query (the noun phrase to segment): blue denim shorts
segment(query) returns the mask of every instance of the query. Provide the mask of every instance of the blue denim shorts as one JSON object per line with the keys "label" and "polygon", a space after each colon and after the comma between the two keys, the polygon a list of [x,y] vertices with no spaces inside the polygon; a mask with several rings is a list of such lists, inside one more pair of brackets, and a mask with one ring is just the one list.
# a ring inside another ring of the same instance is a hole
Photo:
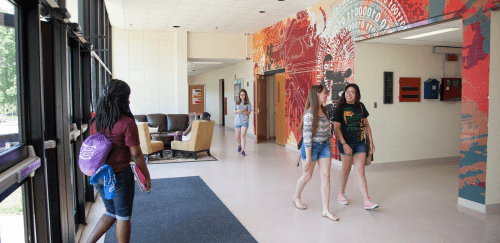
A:
{"label": "blue denim shorts", "polygon": [[240,125],[235,125],[235,129],[241,129],[239,128],[244,127],[248,128],[249,127],[249,123],[247,122],[244,123]]}
{"label": "blue denim shorts", "polygon": [[[355,143],[349,144],[348,144],[351,148],[353,152],[353,154],[366,153],[366,151],[365,142],[363,141]],[[337,146],[341,155],[349,156],[353,156],[345,154],[343,146],[338,140],[337,142]]]}
{"label": "blue denim shorts", "polygon": [[134,176],[130,166],[124,170],[115,174],[116,179],[117,183],[115,185],[115,195],[114,199],[105,199],[104,190],[104,178],[99,179],[98,184],[97,182],[96,187],[102,200],[103,200],[106,210],[105,214],[109,216],[117,219],[122,221],[129,220],[132,214],[133,201],[135,193]]}
{"label": "blue denim shorts", "polygon": [[[312,143],[311,154],[311,161],[317,161],[318,159],[327,158],[332,158],[330,144],[327,139],[327,141],[321,142],[314,142]],[[307,160],[306,153],[304,142],[301,147],[301,156],[302,160]]]}

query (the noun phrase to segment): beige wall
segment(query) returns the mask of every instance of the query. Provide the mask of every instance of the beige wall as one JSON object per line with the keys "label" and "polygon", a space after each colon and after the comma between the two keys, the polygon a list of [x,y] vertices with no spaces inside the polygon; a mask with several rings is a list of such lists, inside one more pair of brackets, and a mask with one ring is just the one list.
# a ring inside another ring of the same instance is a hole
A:
{"label": "beige wall", "polygon": [[252,46],[252,42],[247,42],[247,36],[244,34],[230,34],[208,33],[197,33],[189,32],[187,37],[188,41],[188,58],[215,58],[238,59],[245,58],[247,53],[247,44]]}
{"label": "beige wall", "polygon": [[187,81],[187,32],[181,32],[149,31],[130,31],[114,27],[112,29],[113,37],[112,41],[113,55],[113,66],[112,68],[113,78],[121,79],[127,82],[131,88],[130,106],[133,114],[166,113],[188,113],[187,102],[188,98]]}
{"label": "beige wall", "polygon": [[[212,118],[217,124],[221,123],[219,116],[219,79],[224,79],[225,83],[225,97],[227,97],[228,103],[228,113],[225,118],[225,125],[228,127],[234,128],[234,113],[232,112],[234,108],[234,80],[236,75],[236,79],[243,78],[244,84],[241,86],[246,89],[253,107],[255,109],[254,94],[253,73],[252,62],[249,60],[241,63],[220,69],[193,77],[189,79],[189,84],[205,84],[206,102],[206,111],[210,113]],[[248,133],[254,134],[254,112],[252,112],[250,116],[250,121]],[[247,81],[249,85],[247,87]]]}
{"label": "beige wall", "polygon": [[[399,102],[398,98],[399,92],[399,77],[420,77],[422,81],[421,88],[423,92],[424,82],[429,78],[434,78],[440,80],[442,75],[442,54],[433,54],[431,46],[416,46],[370,43],[359,42],[355,44],[355,83],[359,85],[363,102],[370,113],[369,121],[373,134],[376,148],[374,163],[393,162],[455,156],[460,156],[461,101],[451,101],[445,102],[437,100],[424,100],[422,92],[421,102]],[[393,104],[383,104],[383,71],[394,72],[393,84]],[[445,77],[456,77],[456,62],[448,62],[445,66]],[[378,103],[378,108],[374,108],[374,102]],[[459,68],[459,77],[461,77],[461,68]],[[457,60],[461,63],[461,57]]]}
{"label": "beige wall", "polygon": [[488,129],[487,159],[486,182],[486,205],[495,204],[500,203],[500,195],[499,191],[500,187],[500,131],[499,123],[500,119],[500,92],[500,45],[497,44],[500,43],[500,11],[493,11],[492,13],[491,24],[490,43],[498,43],[490,46],[490,70],[489,93],[489,106]]}

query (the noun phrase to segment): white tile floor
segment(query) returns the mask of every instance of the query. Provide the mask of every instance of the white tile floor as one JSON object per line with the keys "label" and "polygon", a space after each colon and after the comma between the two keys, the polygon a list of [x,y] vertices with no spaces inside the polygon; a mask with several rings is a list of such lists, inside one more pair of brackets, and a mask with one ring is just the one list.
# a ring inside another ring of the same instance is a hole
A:
{"label": "white tile floor", "polygon": [[[297,180],[301,174],[301,170],[296,165],[299,153],[275,144],[274,141],[255,145],[254,137],[248,135],[247,157],[239,156],[233,130],[215,126],[211,152],[219,161],[205,162],[164,164],[156,164],[148,166],[153,179],[196,175],[201,177],[214,192],[255,238],[259,242],[500,242],[500,213],[488,214],[477,213],[457,206],[458,194],[458,161],[435,163],[403,165],[372,165],[366,168],[366,173],[370,195],[374,202],[380,204],[380,208],[369,212],[363,208],[363,201],[352,170],[346,192],[351,203],[346,206],[340,204],[335,200],[339,189],[340,166],[332,166],[332,180],[330,210],[341,219],[338,223],[320,216],[322,210],[320,188],[320,180],[317,167],[311,180],[304,190],[302,197],[304,203],[308,206],[308,210],[297,210],[291,202]],[[101,202],[97,202],[92,208],[80,242],[84,242],[97,220],[105,209]],[[152,190],[154,194],[154,181]]]}

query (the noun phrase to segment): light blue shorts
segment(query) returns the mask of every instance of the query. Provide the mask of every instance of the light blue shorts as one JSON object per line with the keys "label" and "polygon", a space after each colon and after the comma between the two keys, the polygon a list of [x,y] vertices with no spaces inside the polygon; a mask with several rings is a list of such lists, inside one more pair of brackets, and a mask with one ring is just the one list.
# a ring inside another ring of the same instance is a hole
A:
{"label": "light blue shorts", "polygon": [[245,122],[245,123],[239,125],[235,125],[235,129],[241,129],[239,128],[244,127],[248,128],[249,126],[249,122]]}
{"label": "light blue shorts", "polygon": [[[314,142],[312,143],[311,154],[311,161],[317,161],[318,159],[327,158],[332,158],[330,144],[327,139],[327,141],[319,142]],[[304,142],[301,147],[301,156],[303,160],[306,160],[306,154]]]}

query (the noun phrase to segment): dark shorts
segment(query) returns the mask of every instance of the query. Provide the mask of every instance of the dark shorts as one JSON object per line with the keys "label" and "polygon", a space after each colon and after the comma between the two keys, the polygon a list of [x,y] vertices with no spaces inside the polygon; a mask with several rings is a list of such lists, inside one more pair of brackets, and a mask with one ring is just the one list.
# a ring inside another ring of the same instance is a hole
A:
{"label": "dark shorts", "polygon": [[98,184],[97,182],[96,187],[102,200],[103,200],[106,210],[105,214],[109,216],[123,221],[130,220],[132,213],[133,200],[135,194],[134,175],[129,165],[125,170],[115,174],[116,179],[117,183],[115,185],[115,195],[114,199],[105,199],[104,194],[104,178],[99,179]]}
{"label": "dark shorts", "polygon": [[[311,154],[311,161],[317,161],[318,159],[327,158],[331,158],[331,151],[330,144],[327,139],[327,141],[321,142],[314,142],[312,143]],[[305,149],[304,144],[302,144],[301,149],[301,156],[303,160],[306,160],[306,153]]]}
{"label": "dark shorts", "polygon": [[[353,154],[366,153],[366,151],[365,142],[363,141],[355,143],[349,144],[348,144],[351,148],[353,152]],[[353,156],[345,154],[343,146],[338,140],[337,142],[337,146],[341,155],[349,156]]]}

